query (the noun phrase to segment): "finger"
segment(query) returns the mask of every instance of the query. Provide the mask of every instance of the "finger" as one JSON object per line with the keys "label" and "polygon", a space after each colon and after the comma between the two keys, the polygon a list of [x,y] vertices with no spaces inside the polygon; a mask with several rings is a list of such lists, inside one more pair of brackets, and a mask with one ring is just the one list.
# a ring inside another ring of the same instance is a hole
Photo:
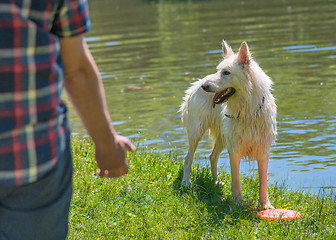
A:
{"label": "finger", "polygon": [[128,167],[123,167],[113,170],[106,170],[102,171],[101,169],[97,169],[96,174],[97,172],[97,175],[101,177],[112,178],[117,178],[122,176],[128,173]]}
{"label": "finger", "polygon": [[124,145],[126,151],[133,152],[137,149],[136,148],[131,142],[129,139],[123,136],[120,136],[119,134],[119,136],[121,139]]}
{"label": "finger", "polygon": [[104,178],[104,177],[109,178],[115,178],[119,176],[116,173],[115,175],[115,171],[111,171],[107,170],[102,171],[102,170],[98,168],[96,171],[96,174],[101,177]]}
{"label": "finger", "polygon": [[122,166],[124,167],[121,167],[115,171],[115,176],[118,177],[125,175],[128,173],[128,167],[126,166]]}
{"label": "finger", "polygon": [[125,148],[126,146],[126,151],[133,152],[137,149],[136,148],[130,141],[126,142]]}
{"label": "finger", "polygon": [[126,175],[128,172],[128,167],[126,166],[124,167],[122,167],[120,172],[122,177],[123,174],[124,175]]}
{"label": "finger", "polygon": [[96,171],[96,175],[101,176],[99,177],[103,177],[102,172],[100,168],[99,167]]}

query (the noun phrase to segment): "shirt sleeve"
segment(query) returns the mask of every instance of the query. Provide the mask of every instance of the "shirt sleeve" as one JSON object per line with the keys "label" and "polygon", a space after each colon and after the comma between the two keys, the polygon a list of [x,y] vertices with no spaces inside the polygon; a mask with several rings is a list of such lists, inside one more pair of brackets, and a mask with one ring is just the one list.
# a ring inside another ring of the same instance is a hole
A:
{"label": "shirt sleeve", "polygon": [[55,17],[51,31],[51,33],[63,38],[67,37],[71,37],[85,33],[91,29],[91,25],[88,8],[88,4],[86,0],[64,0],[62,5],[58,9],[55,15]]}

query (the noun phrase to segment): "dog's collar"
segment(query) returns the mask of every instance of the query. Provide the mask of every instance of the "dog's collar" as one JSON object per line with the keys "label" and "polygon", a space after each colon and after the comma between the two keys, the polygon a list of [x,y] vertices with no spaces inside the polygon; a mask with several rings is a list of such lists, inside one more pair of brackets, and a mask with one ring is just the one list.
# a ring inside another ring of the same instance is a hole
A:
{"label": "dog's collar", "polygon": [[238,119],[240,115],[240,112],[237,117],[227,114],[223,114],[225,115],[225,117],[233,119]]}
{"label": "dog's collar", "polygon": [[259,109],[257,110],[257,114],[259,110],[261,110],[264,105],[265,101],[265,96],[263,96],[262,101],[261,105],[260,103],[259,105]]}
{"label": "dog's collar", "polygon": [[[262,101],[262,102],[263,103],[259,104],[259,108],[258,108],[256,113],[258,113],[258,111],[260,111],[264,105],[265,101],[265,96],[263,96]],[[237,117],[236,117],[225,113],[225,115],[224,113],[225,117],[233,119],[238,119],[240,115],[240,114],[239,112]]]}

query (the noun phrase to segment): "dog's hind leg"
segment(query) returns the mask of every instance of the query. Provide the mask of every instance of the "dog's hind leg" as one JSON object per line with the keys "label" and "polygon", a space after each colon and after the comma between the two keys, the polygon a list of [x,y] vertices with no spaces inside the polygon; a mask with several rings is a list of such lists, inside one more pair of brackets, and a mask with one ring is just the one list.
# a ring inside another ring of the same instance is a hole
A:
{"label": "dog's hind leg", "polygon": [[218,139],[220,140],[216,140],[211,153],[209,157],[211,167],[211,171],[215,184],[223,184],[220,179],[218,175],[218,162],[219,156],[223,149],[223,145],[224,147],[222,140]]}
{"label": "dog's hind leg", "polygon": [[188,133],[189,145],[189,149],[187,154],[185,158],[184,169],[183,176],[182,185],[187,186],[191,185],[191,168],[195,152],[199,142],[204,133],[204,132],[203,128],[200,127],[196,128],[191,128],[197,131],[192,133],[189,131],[192,129],[189,129]]}

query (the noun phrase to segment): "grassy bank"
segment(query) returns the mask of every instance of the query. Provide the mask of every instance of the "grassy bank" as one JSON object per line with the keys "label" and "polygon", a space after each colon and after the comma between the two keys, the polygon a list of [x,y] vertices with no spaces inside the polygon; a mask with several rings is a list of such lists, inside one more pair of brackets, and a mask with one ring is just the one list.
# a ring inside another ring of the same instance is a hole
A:
{"label": "grassy bank", "polygon": [[95,176],[94,150],[91,142],[83,139],[75,138],[73,142],[74,170],[74,191],[70,216],[69,231],[69,239],[336,239],[336,198],[334,194],[322,197],[305,195],[299,192],[290,192],[281,186],[269,186],[270,201],[278,208],[286,208],[298,210],[303,215],[300,219],[288,222],[280,221],[261,221],[256,218],[258,193],[258,183],[256,175],[242,179],[243,192],[246,204],[242,207],[234,204],[231,197],[230,188],[230,175],[225,172],[220,172],[221,179],[227,186],[215,186],[210,175],[210,169],[194,166],[192,174],[193,186],[188,188],[182,188],[180,184],[182,177],[182,164],[177,161],[174,155],[155,153],[139,150],[129,155],[129,174],[119,179],[102,179]]}

